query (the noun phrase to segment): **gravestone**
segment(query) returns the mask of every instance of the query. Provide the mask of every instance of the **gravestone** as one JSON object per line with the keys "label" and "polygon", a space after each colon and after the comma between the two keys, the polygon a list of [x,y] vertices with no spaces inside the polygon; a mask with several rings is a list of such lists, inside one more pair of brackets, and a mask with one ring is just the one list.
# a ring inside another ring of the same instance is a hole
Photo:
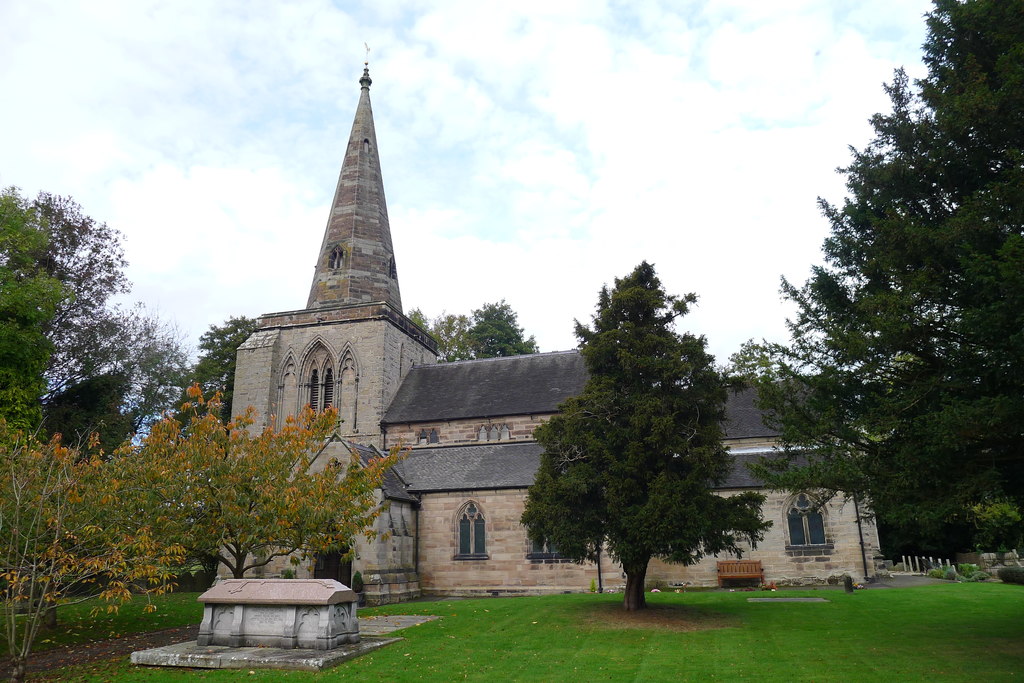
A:
{"label": "gravestone", "polygon": [[197,599],[204,604],[204,616],[199,628],[198,646],[221,645],[232,647],[268,647],[288,649],[297,648],[327,650],[346,644],[358,643],[360,639],[354,592],[338,581],[327,579],[230,579],[219,582]]}

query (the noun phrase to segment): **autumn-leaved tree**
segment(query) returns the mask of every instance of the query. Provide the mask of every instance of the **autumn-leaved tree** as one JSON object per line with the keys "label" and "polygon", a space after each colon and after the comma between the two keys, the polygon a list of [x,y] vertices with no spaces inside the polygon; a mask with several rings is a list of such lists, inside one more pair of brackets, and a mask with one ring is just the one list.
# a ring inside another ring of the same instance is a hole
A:
{"label": "autumn-leaved tree", "polygon": [[592,327],[577,323],[576,330],[590,377],[582,393],[560,405],[560,413],[536,430],[535,435],[544,450],[535,483],[530,487],[522,520],[533,541],[553,544],[561,554],[576,561],[595,560],[603,546],[626,572],[625,609],[645,608],[644,581],[651,558],[689,565],[708,553],[739,553],[745,540],[757,545],[767,527],[759,512],[764,496],[751,492],[721,497],[712,489],[728,475],[732,460],[722,443],[726,390],[725,380],[716,369],[703,337],[675,331],[675,322],[696,299],[692,294],[682,298],[667,295],[650,264],[644,262],[629,275],[602,289]]}
{"label": "autumn-leaved tree", "polygon": [[317,414],[307,408],[299,416],[289,417],[282,428],[253,429],[256,416],[252,407],[231,423],[221,420],[219,396],[207,402],[196,384],[188,391],[192,402],[181,419],[171,416],[154,425],[138,447],[126,446],[115,460],[119,468],[118,494],[125,505],[135,508],[140,516],[153,519],[167,537],[186,546],[194,556],[215,556],[236,579],[280,556],[301,556],[348,548],[359,534],[373,537],[372,524],[380,510],[376,493],[386,472],[399,458],[398,449],[363,463],[355,453],[347,454],[342,461],[325,461],[324,446],[333,436],[338,414],[332,409]]}
{"label": "autumn-leaved tree", "polygon": [[57,604],[66,599],[73,588],[77,595],[84,589],[112,601],[111,607],[131,597],[131,591],[147,585],[156,593],[163,592],[172,569],[183,559],[184,549],[175,544],[160,542],[146,519],[124,514],[113,491],[113,467],[96,452],[82,452],[62,446],[58,438],[42,444],[29,434],[11,429],[0,419],[0,598],[2,602],[3,633],[11,660],[10,680],[23,681],[28,657],[46,616],[54,614]]}

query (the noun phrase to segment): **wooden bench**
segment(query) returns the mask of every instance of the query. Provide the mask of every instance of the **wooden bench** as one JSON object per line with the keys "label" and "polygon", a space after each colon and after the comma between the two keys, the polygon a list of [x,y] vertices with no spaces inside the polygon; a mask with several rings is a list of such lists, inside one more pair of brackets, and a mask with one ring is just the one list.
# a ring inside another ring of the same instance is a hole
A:
{"label": "wooden bench", "polygon": [[717,562],[717,569],[718,583],[719,587],[723,587],[723,581],[734,579],[755,579],[762,583],[764,582],[764,573],[761,561],[757,560],[725,560]]}

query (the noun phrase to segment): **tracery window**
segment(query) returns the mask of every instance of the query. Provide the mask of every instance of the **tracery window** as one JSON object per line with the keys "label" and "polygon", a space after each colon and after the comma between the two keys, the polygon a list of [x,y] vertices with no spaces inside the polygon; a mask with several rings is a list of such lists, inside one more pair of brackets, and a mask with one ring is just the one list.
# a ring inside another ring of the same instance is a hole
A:
{"label": "tracery window", "polygon": [[458,517],[457,530],[457,548],[456,559],[486,559],[486,525],[484,515],[475,502],[470,502],[462,510]]}
{"label": "tracery window", "polygon": [[812,503],[807,494],[801,493],[795,499],[787,515],[790,544],[794,546],[807,545],[822,545],[826,544],[825,528],[823,515]]}
{"label": "tracery window", "polygon": [[342,268],[344,264],[344,249],[340,246],[335,246],[331,252],[329,258],[329,268],[334,269]]}

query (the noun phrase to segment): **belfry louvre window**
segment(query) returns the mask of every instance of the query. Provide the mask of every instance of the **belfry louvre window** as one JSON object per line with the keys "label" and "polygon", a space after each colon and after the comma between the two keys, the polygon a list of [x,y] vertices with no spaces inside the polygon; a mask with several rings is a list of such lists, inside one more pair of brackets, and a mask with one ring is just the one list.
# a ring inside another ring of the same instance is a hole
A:
{"label": "belfry louvre window", "polygon": [[323,403],[324,410],[325,409],[333,406],[334,396],[334,387],[333,370],[329,366],[324,372]]}
{"label": "belfry louvre window", "polygon": [[481,559],[486,558],[486,537],[485,520],[483,514],[475,504],[471,502],[464,509],[458,520],[457,558],[468,559]]}
{"label": "belfry louvre window", "polygon": [[797,496],[787,517],[790,540],[790,544],[794,546],[803,545],[825,545],[826,541],[823,516],[820,511],[814,509],[809,497],[802,493]]}
{"label": "belfry louvre window", "polygon": [[313,369],[310,376],[309,393],[309,403],[311,408],[315,411],[319,410],[319,375],[318,370]]}

